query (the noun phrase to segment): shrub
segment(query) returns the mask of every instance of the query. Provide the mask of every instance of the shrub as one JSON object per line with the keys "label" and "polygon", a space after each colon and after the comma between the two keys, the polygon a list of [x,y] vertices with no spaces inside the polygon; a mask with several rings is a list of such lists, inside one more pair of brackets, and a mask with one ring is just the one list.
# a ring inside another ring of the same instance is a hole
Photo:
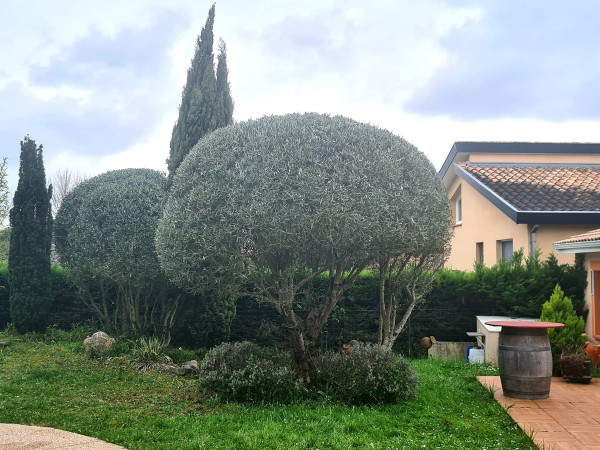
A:
{"label": "shrub", "polygon": [[411,399],[416,396],[418,382],[416,373],[408,361],[382,346],[364,343],[353,347],[350,354],[328,351],[319,355],[316,359],[317,370],[313,381],[314,387],[328,394],[332,400],[351,405],[391,404]]}
{"label": "shrub", "polygon": [[200,367],[200,386],[203,392],[210,395],[217,395],[224,400],[230,400],[248,403],[289,403],[300,398],[304,389],[301,381],[295,381],[291,367],[291,358],[289,353],[271,348],[262,348],[251,342],[242,342],[224,343],[209,351]]}
{"label": "shrub", "polygon": [[553,356],[553,372],[557,374],[559,359],[562,353],[577,353],[582,351],[587,339],[584,334],[585,326],[583,318],[578,316],[569,297],[566,297],[558,284],[557,284],[550,299],[543,305],[540,320],[550,322],[562,323],[566,325],[561,328],[554,328],[548,329],[548,334]]}

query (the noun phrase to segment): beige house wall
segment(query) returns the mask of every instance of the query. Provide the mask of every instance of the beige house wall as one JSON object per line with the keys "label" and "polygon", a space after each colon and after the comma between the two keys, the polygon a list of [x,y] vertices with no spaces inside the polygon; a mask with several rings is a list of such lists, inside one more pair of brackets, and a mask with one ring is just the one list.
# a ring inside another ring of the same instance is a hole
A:
{"label": "beige house wall", "polygon": [[[523,248],[525,258],[531,255],[531,229],[534,224],[516,224],[482,195],[456,175],[448,190],[454,222],[455,220],[455,200],[460,196],[462,204],[462,222],[455,225],[451,254],[446,264],[447,268],[467,271],[472,270],[476,261],[476,243],[483,243],[483,262],[488,267],[498,263],[501,253],[500,240],[513,239],[513,251]],[[476,153],[467,155],[467,161],[475,163],[516,163],[565,164],[600,164],[600,154],[566,154]],[[552,248],[552,243],[598,228],[597,224],[591,225],[540,225],[536,233],[536,247],[541,250],[540,260],[544,260],[553,252],[561,264],[573,264],[575,254],[558,254]]]}
{"label": "beige house wall", "polygon": [[[586,320],[586,333],[590,341],[595,345],[600,344],[600,342],[592,338],[593,334],[592,323],[592,299],[591,262],[600,262],[600,252],[594,252],[590,253],[584,253],[584,263],[587,273],[587,284],[584,296],[586,304],[585,308],[588,312]],[[596,286],[595,289],[600,289],[600,286]]]}
{"label": "beige house wall", "polygon": [[536,236],[536,242],[537,246],[542,252],[539,260],[545,260],[552,252],[556,256],[560,264],[573,264],[575,259],[575,254],[559,254],[554,250],[552,248],[552,244],[561,240],[567,239],[575,235],[582,234],[598,228],[597,224],[593,225],[541,225],[537,231]]}
{"label": "beige house wall", "polygon": [[528,256],[529,238],[528,228],[526,224],[516,224],[467,183],[457,177],[449,190],[449,196],[454,213],[456,194],[459,189],[462,201],[462,223],[454,226],[454,237],[452,241],[452,251],[446,267],[451,269],[469,271],[473,269],[476,257],[476,243],[483,242],[484,264],[489,267],[499,262],[499,240],[513,239],[513,249],[516,250],[522,247]]}
{"label": "beige house wall", "polygon": [[[453,218],[455,222],[455,202],[459,192],[462,203],[462,223],[454,225],[454,237],[452,241],[452,251],[446,267],[451,269],[469,271],[473,269],[476,259],[476,243],[483,243],[484,253],[484,265],[491,266],[498,263],[501,253],[500,240],[513,239],[513,250],[523,249],[525,258],[531,255],[531,225],[515,223],[466,182],[457,177],[449,190]],[[540,260],[544,260],[553,252],[561,264],[574,264],[574,254],[564,254],[558,255],[552,248],[552,243],[598,228],[597,225],[540,225],[536,233],[536,247],[541,250]]]}

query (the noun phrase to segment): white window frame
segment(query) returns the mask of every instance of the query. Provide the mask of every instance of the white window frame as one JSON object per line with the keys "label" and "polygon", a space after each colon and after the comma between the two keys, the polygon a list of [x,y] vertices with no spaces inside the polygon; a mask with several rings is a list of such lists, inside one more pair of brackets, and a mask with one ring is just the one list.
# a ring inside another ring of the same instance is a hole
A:
{"label": "white window frame", "polygon": [[455,224],[462,224],[462,195],[460,195],[456,198],[455,203]]}

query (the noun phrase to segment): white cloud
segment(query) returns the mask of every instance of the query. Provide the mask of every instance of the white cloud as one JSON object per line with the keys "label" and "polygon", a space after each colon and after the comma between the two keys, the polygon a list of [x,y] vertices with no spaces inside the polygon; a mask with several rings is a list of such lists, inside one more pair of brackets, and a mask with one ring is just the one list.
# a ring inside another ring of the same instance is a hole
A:
{"label": "white cloud", "polygon": [[[600,64],[595,47],[599,32],[594,21],[600,11],[600,5],[592,2],[559,3],[536,0],[526,3],[509,0],[458,2],[447,0],[372,0],[322,1],[220,0],[216,6],[215,43],[223,36],[227,44],[231,89],[235,104],[234,118],[239,121],[271,114],[312,111],[340,114],[389,129],[418,146],[439,167],[456,140],[600,141],[600,119],[598,115]],[[47,173],[66,168],[91,174],[115,168],[146,167],[164,170],[170,136],[194,47],[212,1],[172,0],[92,0],[84,1],[8,0],[3,3],[0,32],[3,57],[0,63],[0,146],[10,157],[10,177],[15,177],[20,139],[27,133],[44,145]]]}

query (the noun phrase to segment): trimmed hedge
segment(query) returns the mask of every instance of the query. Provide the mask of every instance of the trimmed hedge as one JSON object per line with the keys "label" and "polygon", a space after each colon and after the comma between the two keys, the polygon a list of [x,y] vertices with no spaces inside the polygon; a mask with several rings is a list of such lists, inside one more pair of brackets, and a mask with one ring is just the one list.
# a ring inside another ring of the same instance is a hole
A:
{"label": "trimmed hedge", "polygon": [[[560,284],[579,315],[583,313],[586,276],[581,259],[574,265],[560,265],[552,255],[542,263],[535,258],[524,260],[518,251],[512,265],[504,263],[489,269],[479,265],[471,272],[444,270],[437,274],[435,284],[423,305],[414,311],[406,330],[397,342],[395,350],[413,356],[424,354],[417,344],[421,337],[433,335],[440,340],[458,340],[466,338],[465,332],[475,329],[475,315],[499,315],[540,317],[543,303],[551,296],[556,284]],[[264,346],[285,348],[287,344],[285,326],[279,314],[270,306],[248,298],[237,299],[237,306],[232,302],[221,302],[228,307],[219,315],[214,314],[211,299],[185,294],[182,300],[173,330],[172,345],[190,348],[211,347],[227,340],[243,341],[248,340]],[[337,305],[320,338],[319,348],[341,349],[342,344],[353,339],[374,343],[377,337],[378,301],[379,280],[377,271],[365,271]],[[68,330],[72,324],[85,322],[93,317],[78,300],[76,293],[67,283],[64,269],[54,263],[52,267],[53,301],[51,321]],[[0,261],[0,330],[10,321],[6,261]],[[326,280],[318,279],[311,287],[310,295],[316,295],[327,288]]]}
{"label": "trimmed hedge", "polygon": [[[556,284],[560,284],[566,295],[570,297],[578,314],[583,315],[586,272],[580,257],[575,265],[559,264],[555,256],[551,255],[543,262],[537,257],[524,259],[520,251],[515,253],[512,263],[503,262],[490,268],[476,266],[472,272],[443,270],[436,275],[436,282],[426,299],[413,313],[405,331],[396,343],[395,350],[412,356],[424,354],[417,343],[421,337],[433,335],[440,340],[467,340],[465,332],[475,330],[475,315],[503,315],[521,317],[539,317],[544,303],[551,295]],[[375,270],[363,272],[352,288],[344,296],[332,314],[320,338],[319,348],[341,348],[342,344],[354,339],[376,343],[377,335],[379,275]],[[240,299],[238,303],[237,314],[232,327],[232,339],[253,341],[265,345],[282,345],[280,327],[285,326],[275,312],[251,299]],[[326,280],[318,279],[311,288],[314,294],[326,289]]]}

